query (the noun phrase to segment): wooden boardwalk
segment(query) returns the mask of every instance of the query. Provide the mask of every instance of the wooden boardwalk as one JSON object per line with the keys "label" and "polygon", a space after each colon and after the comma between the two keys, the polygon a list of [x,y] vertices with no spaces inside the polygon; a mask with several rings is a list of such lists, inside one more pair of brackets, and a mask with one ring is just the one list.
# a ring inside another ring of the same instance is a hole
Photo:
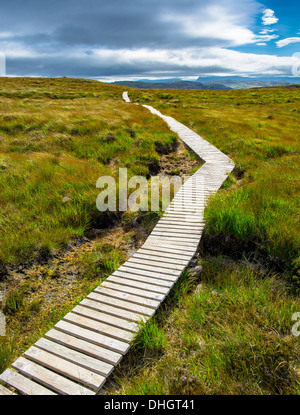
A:
{"label": "wooden boardwalk", "polygon": [[[212,193],[217,191],[234,167],[233,163],[228,157],[191,130],[172,118],[163,115],[152,107],[144,105],[155,115],[160,116],[179,137],[197,154],[205,161],[204,165],[182,185],[163,216],[143,245],[135,254],[70,312],[20,357],[1,376],[0,395],[14,395],[10,389],[25,395],[94,395],[100,390],[107,378],[129,350],[131,341],[139,330],[139,322],[148,320],[157,310],[195,254],[204,228],[203,213],[206,199]],[[126,91],[122,96],[125,101],[130,102]]]}

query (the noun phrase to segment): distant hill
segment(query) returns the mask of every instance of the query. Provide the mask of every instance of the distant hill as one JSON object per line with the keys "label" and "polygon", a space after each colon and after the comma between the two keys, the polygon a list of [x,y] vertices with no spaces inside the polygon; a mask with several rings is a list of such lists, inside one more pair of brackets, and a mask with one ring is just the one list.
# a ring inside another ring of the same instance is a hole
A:
{"label": "distant hill", "polygon": [[159,81],[158,82],[148,81],[116,81],[111,84],[130,87],[142,89],[195,89],[200,90],[198,89],[211,90],[229,90],[233,89],[229,86],[226,86],[222,84],[214,83],[204,84],[199,82],[191,81],[185,81],[179,80],[167,82]]}
{"label": "distant hill", "polygon": [[287,85],[300,84],[300,77],[259,77],[255,78],[247,77],[239,77],[241,76],[233,77],[219,77],[215,76],[207,77],[200,77],[195,81],[207,85],[214,84],[217,82],[222,84],[233,89],[240,89],[258,87],[265,87],[272,86]]}
{"label": "distant hill", "polygon": [[265,87],[285,85],[291,85],[300,84],[300,77],[256,77],[256,78],[236,76],[221,77],[217,76],[199,76],[195,81],[186,81],[178,78],[158,79],[156,80],[142,79],[138,81],[117,81],[112,83],[112,84],[136,88],[143,89],[188,89],[219,90],[246,89],[256,87]]}

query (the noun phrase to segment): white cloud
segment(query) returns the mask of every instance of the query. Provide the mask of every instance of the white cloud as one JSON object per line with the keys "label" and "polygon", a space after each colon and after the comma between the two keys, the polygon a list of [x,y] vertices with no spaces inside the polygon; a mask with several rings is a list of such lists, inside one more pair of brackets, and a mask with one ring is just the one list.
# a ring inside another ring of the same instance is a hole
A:
{"label": "white cloud", "polygon": [[300,42],[300,37],[289,37],[291,38],[287,38],[277,41],[276,43],[277,47],[281,48],[282,47],[286,46],[292,43],[296,43]]}
{"label": "white cloud", "polygon": [[292,57],[284,57],[265,54],[257,54],[240,52],[223,48],[212,47],[210,48],[197,48],[181,49],[176,51],[172,51],[163,49],[156,50],[143,48],[134,50],[121,49],[119,50],[106,50],[100,49],[94,53],[91,58],[95,63],[111,65],[111,63],[119,65],[132,65],[149,69],[155,67],[160,71],[164,69],[168,71],[172,71],[172,67],[176,71],[184,70],[188,66],[195,73],[199,73],[207,68],[215,67],[224,68],[224,73],[256,75],[265,74],[280,74],[289,73],[294,61]]}
{"label": "white cloud", "polygon": [[[178,26],[178,30],[191,39],[210,40],[214,39],[221,46],[233,47],[260,42],[266,42],[278,38],[278,35],[272,34],[275,30],[270,28],[265,28],[257,35],[247,27],[249,22],[245,16],[239,11],[235,10],[226,3],[226,7],[222,4],[210,4],[205,8],[199,9],[199,13],[194,13],[194,15],[176,14],[165,14],[161,19],[167,23],[173,22]],[[265,25],[269,25],[279,21],[274,15],[274,11],[266,8],[263,19]]]}
{"label": "white cloud", "polygon": [[263,35],[267,35],[274,32],[276,30],[268,28],[263,28],[265,29],[262,29],[259,33]]}
{"label": "white cloud", "polygon": [[40,56],[40,54],[31,47],[27,45],[25,45],[19,42],[9,41],[0,41],[0,48],[1,52],[5,54],[6,57],[13,58],[32,58]]}
{"label": "white cloud", "polygon": [[277,23],[279,19],[275,17],[275,12],[271,9],[265,9],[263,12],[263,14],[262,21],[264,25],[271,25]]}
{"label": "white cloud", "polygon": [[223,17],[219,19],[215,19],[214,21],[207,21],[200,24],[195,19],[191,18],[189,19],[177,17],[178,21],[181,23],[183,31],[187,34],[192,37],[198,38],[219,39],[226,42],[229,46],[238,46],[253,42],[254,35],[253,32],[245,27],[238,25],[225,18],[227,17],[223,15]]}

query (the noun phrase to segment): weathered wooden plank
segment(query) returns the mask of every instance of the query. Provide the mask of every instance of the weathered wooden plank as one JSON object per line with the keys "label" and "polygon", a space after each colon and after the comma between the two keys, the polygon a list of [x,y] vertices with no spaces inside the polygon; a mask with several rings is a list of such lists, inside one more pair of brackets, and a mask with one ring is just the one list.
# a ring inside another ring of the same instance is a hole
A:
{"label": "weathered wooden plank", "polygon": [[55,329],[50,329],[45,335],[44,337],[57,343],[86,354],[92,357],[99,359],[112,365],[117,366],[122,358],[122,354],[113,351],[89,342],[78,338]]}
{"label": "weathered wooden plank", "polygon": [[118,277],[117,275],[111,275],[113,276],[108,277],[106,281],[111,282],[115,282],[121,285],[136,288],[143,290],[144,289],[150,292],[158,293],[166,295],[169,293],[171,287],[157,285],[153,283],[154,284],[145,283],[141,281],[136,280],[132,280],[121,277],[123,276]]}
{"label": "weathered wooden plank", "polygon": [[192,231],[197,234],[202,232],[203,228],[203,226],[194,226],[190,225],[190,226],[178,224],[174,225],[173,222],[173,221],[169,222],[162,222],[157,224],[155,228],[156,229],[162,228],[167,230],[168,229],[180,230],[187,231]]}
{"label": "weathered wooden plank", "polygon": [[182,247],[183,245],[186,247],[191,247],[195,248],[199,245],[199,241],[198,239],[178,238],[177,238],[173,236],[159,235],[155,235],[152,233],[148,238],[146,242],[148,245],[148,243],[155,244],[168,244],[176,245]]}
{"label": "weathered wooden plank", "polygon": [[109,376],[115,366],[102,361],[97,358],[91,357],[85,354],[86,353],[79,352],[44,338],[40,338],[35,344],[35,346],[43,350],[51,353],[68,361],[105,377]]}
{"label": "weathered wooden plank", "polygon": [[28,359],[49,369],[59,374],[77,382],[92,390],[96,391],[103,385],[105,381],[104,377],[88,370],[82,367],[72,363],[51,353],[45,351],[34,346],[31,346],[23,355]]}
{"label": "weathered wooden plank", "polygon": [[121,329],[101,323],[92,319],[70,312],[62,320],[79,326],[93,331],[97,333],[112,337],[116,339],[120,340],[124,342],[130,342],[134,335],[131,333]]}
{"label": "weathered wooden plank", "polygon": [[153,233],[153,235],[157,234],[160,235],[169,236],[170,235],[174,237],[183,238],[196,239],[194,240],[200,241],[202,231],[194,231],[187,229],[166,228],[162,226],[158,226]]}
{"label": "weathered wooden plank", "polygon": [[183,227],[190,226],[188,227],[198,228],[202,229],[204,227],[205,223],[202,221],[196,219],[194,220],[190,218],[176,215],[176,216],[169,214],[167,215],[162,217],[158,223],[159,224],[172,225],[175,223],[179,226]]}
{"label": "weathered wooden plank", "polygon": [[80,327],[75,324],[69,323],[61,319],[55,326],[56,329],[61,331],[67,334],[69,334],[80,339],[88,341],[95,344],[106,348],[123,355],[127,352],[129,348],[129,344],[125,342],[97,333],[94,331]]}
{"label": "weathered wooden plank", "polygon": [[173,252],[175,251],[174,250],[162,249],[159,247],[157,247],[151,250],[143,247],[137,251],[137,253],[147,255],[153,255],[157,257],[167,258],[171,260],[174,259],[189,261],[191,257],[191,254],[189,254],[178,252],[178,248],[177,250],[177,254]]}
{"label": "weathered wooden plank", "polygon": [[198,205],[200,204],[195,202],[196,203],[189,202],[186,200],[181,200],[183,201],[177,200],[179,201],[174,201],[169,205],[168,210],[171,210],[173,207],[176,211],[176,208],[178,208],[178,210],[195,211],[199,210],[199,212],[202,212],[203,210],[204,202],[202,205]]}
{"label": "weathered wooden plank", "polygon": [[126,286],[118,284],[114,282],[105,280],[101,285],[101,287],[106,287],[111,289],[115,292],[127,293],[136,295],[137,296],[142,299],[151,299],[159,301],[157,302],[162,302],[165,298],[165,294],[160,294],[142,289],[135,288],[131,286]]}
{"label": "weathered wooden plank", "polygon": [[173,264],[173,266],[172,267],[170,263],[158,263],[154,261],[140,259],[134,256],[128,260],[124,266],[129,267],[137,268],[143,270],[147,270],[156,272],[160,272],[163,275],[169,275],[173,276],[178,277],[185,267],[185,265],[181,264]]}
{"label": "weathered wooden plank", "polygon": [[8,369],[1,374],[0,379],[6,384],[13,387],[22,394],[27,395],[56,395],[56,393],[35,382],[19,373]]}
{"label": "weathered wooden plank", "polygon": [[166,217],[173,217],[173,218],[177,217],[180,219],[185,219],[192,222],[203,222],[203,215],[202,213],[198,213],[193,211],[189,212],[190,211],[186,212],[180,211],[176,212],[176,210],[172,209],[167,209],[164,214],[163,218]]}
{"label": "weathered wooden plank", "polygon": [[127,267],[125,271],[127,272],[116,271],[111,275],[116,276],[127,278],[125,279],[130,280],[134,280],[140,282],[146,283],[150,285],[151,284],[158,286],[167,287],[171,288],[174,284],[177,278],[175,276],[173,282],[170,278],[170,280],[164,280],[153,277],[146,276],[140,275],[144,273],[143,272],[138,270],[138,273],[134,273],[134,269],[132,268]]}
{"label": "weathered wooden plank", "polygon": [[127,293],[117,291],[117,290],[109,288],[107,288],[101,285],[95,289],[94,292],[99,293],[106,295],[110,298],[117,298],[119,299],[128,301],[135,304],[145,306],[153,309],[157,309],[160,304],[160,301],[150,300],[152,299],[143,298],[139,296]]}
{"label": "weathered wooden plank", "polygon": [[125,300],[121,300],[117,298],[105,296],[99,292],[95,291],[91,294],[93,294],[92,299],[96,301],[100,302],[103,304],[105,304],[129,311],[135,313],[141,314],[147,316],[151,316],[154,314],[155,310],[152,309],[144,306],[135,304],[127,301]]}
{"label": "weathered wooden plank", "polygon": [[112,306],[107,305],[100,301],[95,293],[91,293],[88,297],[83,300],[80,304],[86,307],[92,308],[97,311],[99,311],[105,314],[120,318],[127,321],[132,322],[137,322],[144,321],[144,322],[148,320],[148,316],[135,312],[124,310],[118,307]]}
{"label": "weathered wooden plank", "polygon": [[200,237],[197,235],[192,234],[188,234],[187,232],[174,233],[167,231],[169,232],[154,230],[153,231],[150,235],[157,236],[170,237],[175,238],[182,241],[187,240],[191,240],[200,241]]}
{"label": "weathered wooden plank", "polygon": [[99,311],[101,311],[104,313],[112,315],[130,321],[134,322],[138,322],[142,321],[145,322],[150,317],[135,311],[130,311],[122,309],[116,306],[105,304],[100,300],[99,302],[99,295],[95,294],[96,293],[91,293],[86,299],[85,305],[86,304],[88,300],[93,302],[93,307]]}
{"label": "weathered wooden plank", "polygon": [[95,306],[93,301],[86,298],[77,306],[71,312],[91,318],[97,321],[111,325],[133,333],[136,333],[138,330],[138,325],[134,322],[122,319],[123,318],[113,316],[99,311],[95,311],[92,306],[96,307]]}
{"label": "weathered wooden plank", "polygon": [[182,255],[184,256],[184,258],[190,257],[194,255],[196,251],[195,248],[183,246],[181,245],[179,249],[177,245],[174,245],[166,243],[161,243],[157,245],[149,244],[150,243],[146,243],[139,249],[143,249],[157,252],[158,251],[164,253],[169,253],[173,254]]}
{"label": "weathered wooden plank", "polygon": [[189,261],[187,259],[183,260],[184,259],[171,258],[167,256],[163,256],[155,255],[155,253],[144,253],[139,250],[134,254],[133,258],[136,258],[142,260],[147,260],[158,263],[160,266],[160,263],[165,264],[174,264],[183,265],[185,268]]}
{"label": "weathered wooden plank", "polygon": [[141,264],[131,263],[126,263],[116,271],[113,274],[117,273],[125,278],[132,278],[132,274],[135,274],[139,276],[146,277],[154,278],[158,281],[157,285],[162,285],[164,286],[167,285],[163,282],[173,282],[177,279],[181,272],[177,270],[177,275],[171,275],[166,272],[162,273],[159,269],[151,267],[147,270],[142,268]]}
{"label": "weathered wooden plank", "polygon": [[11,396],[16,394],[14,393],[0,384],[0,395],[3,396]]}
{"label": "weathered wooden plank", "polygon": [[22,357],[20,357],[12,366],[23,374],[37,381],[52,390],[60,394],[65,395],[93,395],[96,393],[91,390],[64,377],[56,373],[49,370],[42,366]]}

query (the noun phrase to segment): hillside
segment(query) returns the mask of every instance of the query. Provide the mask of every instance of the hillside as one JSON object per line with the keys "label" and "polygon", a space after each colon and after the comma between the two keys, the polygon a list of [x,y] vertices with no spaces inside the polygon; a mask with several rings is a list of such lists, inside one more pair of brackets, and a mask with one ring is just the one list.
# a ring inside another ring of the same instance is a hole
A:
{"label": "hillside", "polygon": [[137,175],[148,177],[161,171],[167,174],[188,174],[201,163],[181,145],[162,120],[156,120],[143,108],[128,106],[122,99],[122,88],[93,81],[72,79],[0,78],[0,85],[0,309],[6,316],[6,337],[0,337],[0,372],[31,343],[56,322],[112,272],[140,245],[160,216],[160,212],[100,212],[95,205],[100,190],[96,188],[98,178],[107,174],[118,179],[119,167],[127,168],[128,178]]}
{"label": "hillside", "polygon": [[132,101],[152,105],[164,114],[171,116],[186,125],[223,151],[235,162],[236,168],[216,196],[212,198],[205,212],[206,230],[199,247],[198,269],[188,271],[177,289],[150,325],[146,326],[136,340],[134,349],[123,368],[107,386],[108,393],[134,394],[243,394],[300,394],[300,382],[299,344],[293,328],[293,315],[300,309],[299,294],[300,283],[299,260],[299,188],[299,93],[297,88],[264,88],[257,90],[209,91],[168,91],[130,90]]}
{"label": "hillside", "polygon": [[133,341],[131,350],[105,385],[103,394],[247,394],[300,394],[299,342],[292,330],[294,324],[293,315],[300,310],[299,229],[299,89],[282,87],[223,91],[129,89],[131,104],[122,101],[124,87],[80,79],[0,78],[0,291],[5,293],[0,309],[5,314],[7,325],[6,336],[0,337],[0,372],[39,338],[132,255],[149,234],[162,212],[99,212],[96,207],[97,179],[104,175],[118,176],[118,167],[128,167],[128,177],[140,175],[148,179],[159,172],[169,175],[189,175],[200,167],[201,161],[185,148],[162,120],[137,103],[151,105],[166,115],[170,115],[199,134],[230,157],[237,166],[220,190],[210,201],[205,211],[206,227],[199,245],[197,260],[183,275],[160,309]]}
{"label": "hillside", "polygon": [[230,90],[231,88],[227,86],[221,84],[213,83],[205,84],[198,82],[182,81],[178,81],[164,82],[159,82],[157,83],[153,82],[131,81],[117,81],[112,84],[116,85],[127,86],[127,87],[143,89],[192,89],[215,90]]}

